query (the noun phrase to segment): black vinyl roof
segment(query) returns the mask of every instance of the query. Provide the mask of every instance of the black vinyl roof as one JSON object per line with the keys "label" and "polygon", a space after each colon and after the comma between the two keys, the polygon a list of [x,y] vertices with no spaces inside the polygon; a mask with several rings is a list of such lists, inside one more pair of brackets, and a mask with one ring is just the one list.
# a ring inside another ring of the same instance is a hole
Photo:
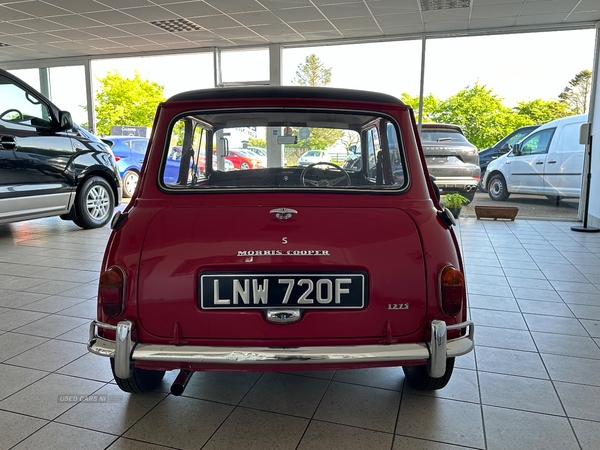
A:
{"label": "black vinyl roof", "polygon": [[295,86],[242,86],[238,87],[217,88],[189,91],[177,94],[169,98],[166,102],[221,99],[250,98],[309,98],[322,99],[345,100],[365,102],[390,103],[392,104],[405,105],[402,101],[395,97],[388,94],[359,90],[323,87]]}

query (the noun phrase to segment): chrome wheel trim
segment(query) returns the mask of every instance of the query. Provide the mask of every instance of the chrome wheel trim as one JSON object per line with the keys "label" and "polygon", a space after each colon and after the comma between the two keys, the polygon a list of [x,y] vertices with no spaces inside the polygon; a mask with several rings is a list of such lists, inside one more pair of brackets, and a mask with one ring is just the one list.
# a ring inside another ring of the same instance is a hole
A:
{"label": "chrome wheel trim", "polygon": [[110,194],[103,186],[97,185],[94,186],[88,191],[86,199],[86,208],[89,216],[95,220],[101,221],[109,215],[110,199]]}
{"label": "chrome wheel trim", "polygon": [[126,192],[130,195],[133,195],[137,186],[138,180],[139,180],[139,176],[137,173],[133,172],[129,172],[124,178],[124,183]]}

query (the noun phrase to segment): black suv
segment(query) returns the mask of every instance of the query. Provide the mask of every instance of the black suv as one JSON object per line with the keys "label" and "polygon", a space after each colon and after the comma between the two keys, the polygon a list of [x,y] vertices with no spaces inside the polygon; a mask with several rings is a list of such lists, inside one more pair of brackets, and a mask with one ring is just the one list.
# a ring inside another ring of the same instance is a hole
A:
{"label": "black suv", "polygon": [[457,192],[466,197],[469,201],[473,200],[480,178],[479,160],[477,147],[467,140],[459,126],[450,124],[424,123],[421,126],[421,141],[429,173],[435,178],[435,182],[442,194]]}
{"label": "black suv", "polygon": [[121,202],[121,181],[114,156],[109,147],[95,136],[74,123],[69,113],[60,110],[36,90],[8,72],[0,69],[0,224],[57,215],[66,220],[71,220],[82,228],[102,227],[111,219],[115,206]]}

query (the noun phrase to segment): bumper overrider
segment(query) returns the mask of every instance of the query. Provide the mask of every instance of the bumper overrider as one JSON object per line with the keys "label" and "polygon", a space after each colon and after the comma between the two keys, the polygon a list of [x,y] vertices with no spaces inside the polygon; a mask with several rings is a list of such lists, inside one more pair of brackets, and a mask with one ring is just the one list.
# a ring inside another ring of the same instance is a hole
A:
{"label": "bumper overrider", "polygon": [[[315,346],[284,348],[256,347],[224,347],[145,344],[134,342],[131,337],[134,323],[128,320],[122,320],[116,326],[95,321],[90,324],[88,350],[97,355],[114,358],[114,370],[117,377],[125,379],[131,377],[134,362],[138,361],[198,363],[239,366],[241,370],[245,364],[262,365],[310,364],[317,366],[321,364],[347,364],[389,362],[397,362],[399,366],[404,361],[426,361],[428,372],[431,377],[438,378],[444,376],[446,368],[446,359],[463,355],[471,351],[474,346],[474,323],[467,321],[453,325],[447,325],[443,320],[433,320],[430,325],[431,337],[430,342],[414,343],[343,346]],[[116,341],[97,336],[97,328],[116,331]],[[468,328],[468,332],[459,338],[447,340],[447,331]]]}

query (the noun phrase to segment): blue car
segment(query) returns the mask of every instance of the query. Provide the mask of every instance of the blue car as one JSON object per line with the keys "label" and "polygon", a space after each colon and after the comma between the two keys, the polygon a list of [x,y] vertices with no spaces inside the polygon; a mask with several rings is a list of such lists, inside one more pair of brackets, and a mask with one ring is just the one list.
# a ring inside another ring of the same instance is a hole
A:
{"label": "blue car", "polygon": [[138,182],[139,176],[148,144],[148,138],[130,136],[106,136],[101,139],[110,146],[115,156],[119,172],[123,181],[122,186],[122,197],[127,198],[132,197]]}

